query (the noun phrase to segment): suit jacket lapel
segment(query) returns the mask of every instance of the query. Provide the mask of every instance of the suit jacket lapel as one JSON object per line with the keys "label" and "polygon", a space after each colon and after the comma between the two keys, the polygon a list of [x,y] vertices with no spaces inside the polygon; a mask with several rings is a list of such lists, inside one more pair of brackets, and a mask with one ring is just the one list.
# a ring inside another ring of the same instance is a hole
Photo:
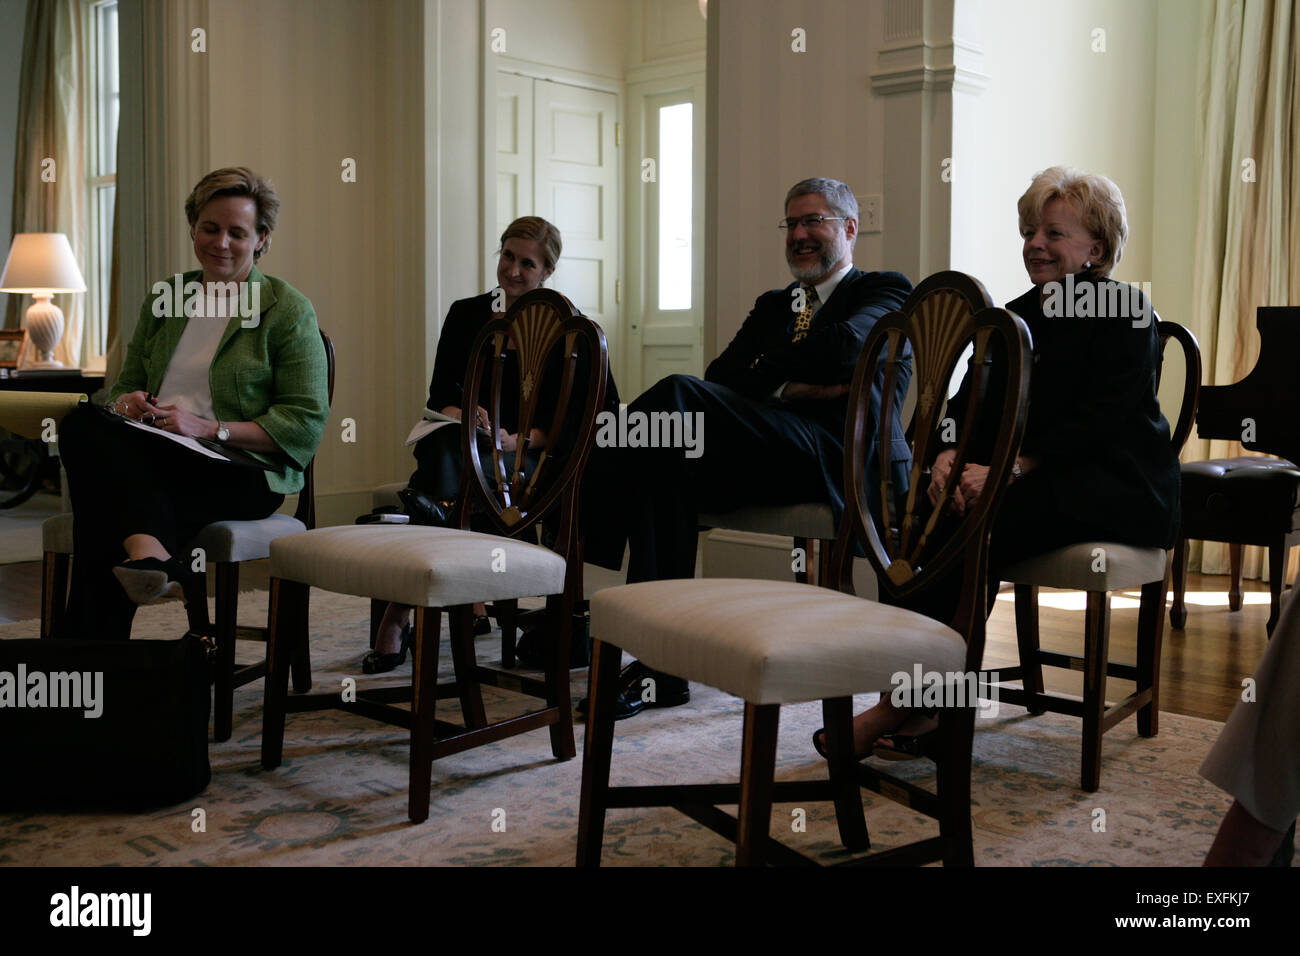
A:
{"label": "suit jacket lapel", "polygon": [[824,316],[827,321],[831,321],[841,308],[847,294],[846,290],[862,272],[855,267],[851,267],[836,286],[829,299],[824,302],[812,318],[812,327],[817,326]]}

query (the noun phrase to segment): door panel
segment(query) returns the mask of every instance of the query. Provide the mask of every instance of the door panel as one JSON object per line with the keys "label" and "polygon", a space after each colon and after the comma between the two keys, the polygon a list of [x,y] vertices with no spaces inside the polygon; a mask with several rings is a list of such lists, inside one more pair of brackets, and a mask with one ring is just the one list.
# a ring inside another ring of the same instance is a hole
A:
{"label": "door panel", "polygon": [[618,97],[610,93],[539,80],[534,82],[534,193],[536,214],[553,222],[561,231],[564,249],[556,271],[546,284],[569,297],[583,313],[598,323],[606,334],[611,363],[617,377],[620,366],[619,338],[620,310],[614,296],[619,263],[618,163],[614,141]]}
{"label": "door panel", "polygon": [[484,240],[490,245],[488,276],[495,277],[495,255],[500,235],[509,223],[520,216],[533,214],[534,201],[533,182],[533,79],[505,72],[497,74],[496,121],[496,226]]}

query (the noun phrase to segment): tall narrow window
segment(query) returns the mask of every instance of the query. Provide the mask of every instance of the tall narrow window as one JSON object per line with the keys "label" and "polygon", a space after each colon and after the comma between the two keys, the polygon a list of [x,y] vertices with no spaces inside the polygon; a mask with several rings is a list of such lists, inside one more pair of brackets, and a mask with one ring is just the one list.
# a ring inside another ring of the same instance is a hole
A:
{"label": "tall narrow window", "polygon": [[689,310],[692,303],[692,105],[688,102],[659,108],[658,220],[659,254],[658,309],[663,310]]}
{"label": "tall narrow window", "polygon": [[87,92],[88,119],[87,134],[87,159],[90,223],[87,338],[85,347],[87,355],[102,355],[107,349],[112,253],[113,220],[116,185],[116,153],[120,107],[117,0],[101,0],[88,4],[87,45],[89,86]]}

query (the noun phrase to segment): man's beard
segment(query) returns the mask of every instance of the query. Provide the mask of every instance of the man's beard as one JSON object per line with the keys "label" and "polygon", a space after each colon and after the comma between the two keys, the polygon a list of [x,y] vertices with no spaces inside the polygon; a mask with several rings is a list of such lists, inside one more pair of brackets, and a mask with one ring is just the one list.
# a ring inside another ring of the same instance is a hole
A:
{"label": "man's beard", "polygon": [[798,281],[808,283],[821,279],[827,275],[831,270],[847,253],[847,244],[843,236],[837,234],[831,241],[821,244],[821,248],[816,264],[800,268],[793,263],[791,250],[787,247],[787,262],[793,276]]}

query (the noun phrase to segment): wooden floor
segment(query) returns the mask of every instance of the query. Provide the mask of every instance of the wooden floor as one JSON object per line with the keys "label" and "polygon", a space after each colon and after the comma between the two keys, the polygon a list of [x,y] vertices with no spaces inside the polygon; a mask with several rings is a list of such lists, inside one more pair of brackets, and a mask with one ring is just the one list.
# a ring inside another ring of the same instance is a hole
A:
{"label": "wooden floor", "polygon": [[[1239,698],[1242,679],[1251,675],[1266,646],[1265,623],[1269,613],[1267,586],[1246,581],[1245,607],[1239,612],[1229,612],[1226,603],[1227,577],[1191,574],[1188,583],[1188,618],[1186,630],[1174,631],[1166,625],[1162,648],[1160,710],[1223,721]],[[1083,596],[1080,592],[1043,591],[1040,601],[1040,629],[1043,648],[1078,654],[1082,652]],[[40,617],[40,566],[39,562],[0,566],[0,624]],[[1012,593],[1003,592],[990,620],[984,665],[991,668],[1017,662]],[[1137,615],[1137,594],[1112,596],[1111,660],[1134,661]],[[1044,677],[1049,690],[1079,695],[1082,681],[1080,673],[1047,668]],[[267,587],[267,561],[242,566],[241,587]],[[1107,698],[1115,700],[1132,689],[1131,683],[1111,680]]]}

